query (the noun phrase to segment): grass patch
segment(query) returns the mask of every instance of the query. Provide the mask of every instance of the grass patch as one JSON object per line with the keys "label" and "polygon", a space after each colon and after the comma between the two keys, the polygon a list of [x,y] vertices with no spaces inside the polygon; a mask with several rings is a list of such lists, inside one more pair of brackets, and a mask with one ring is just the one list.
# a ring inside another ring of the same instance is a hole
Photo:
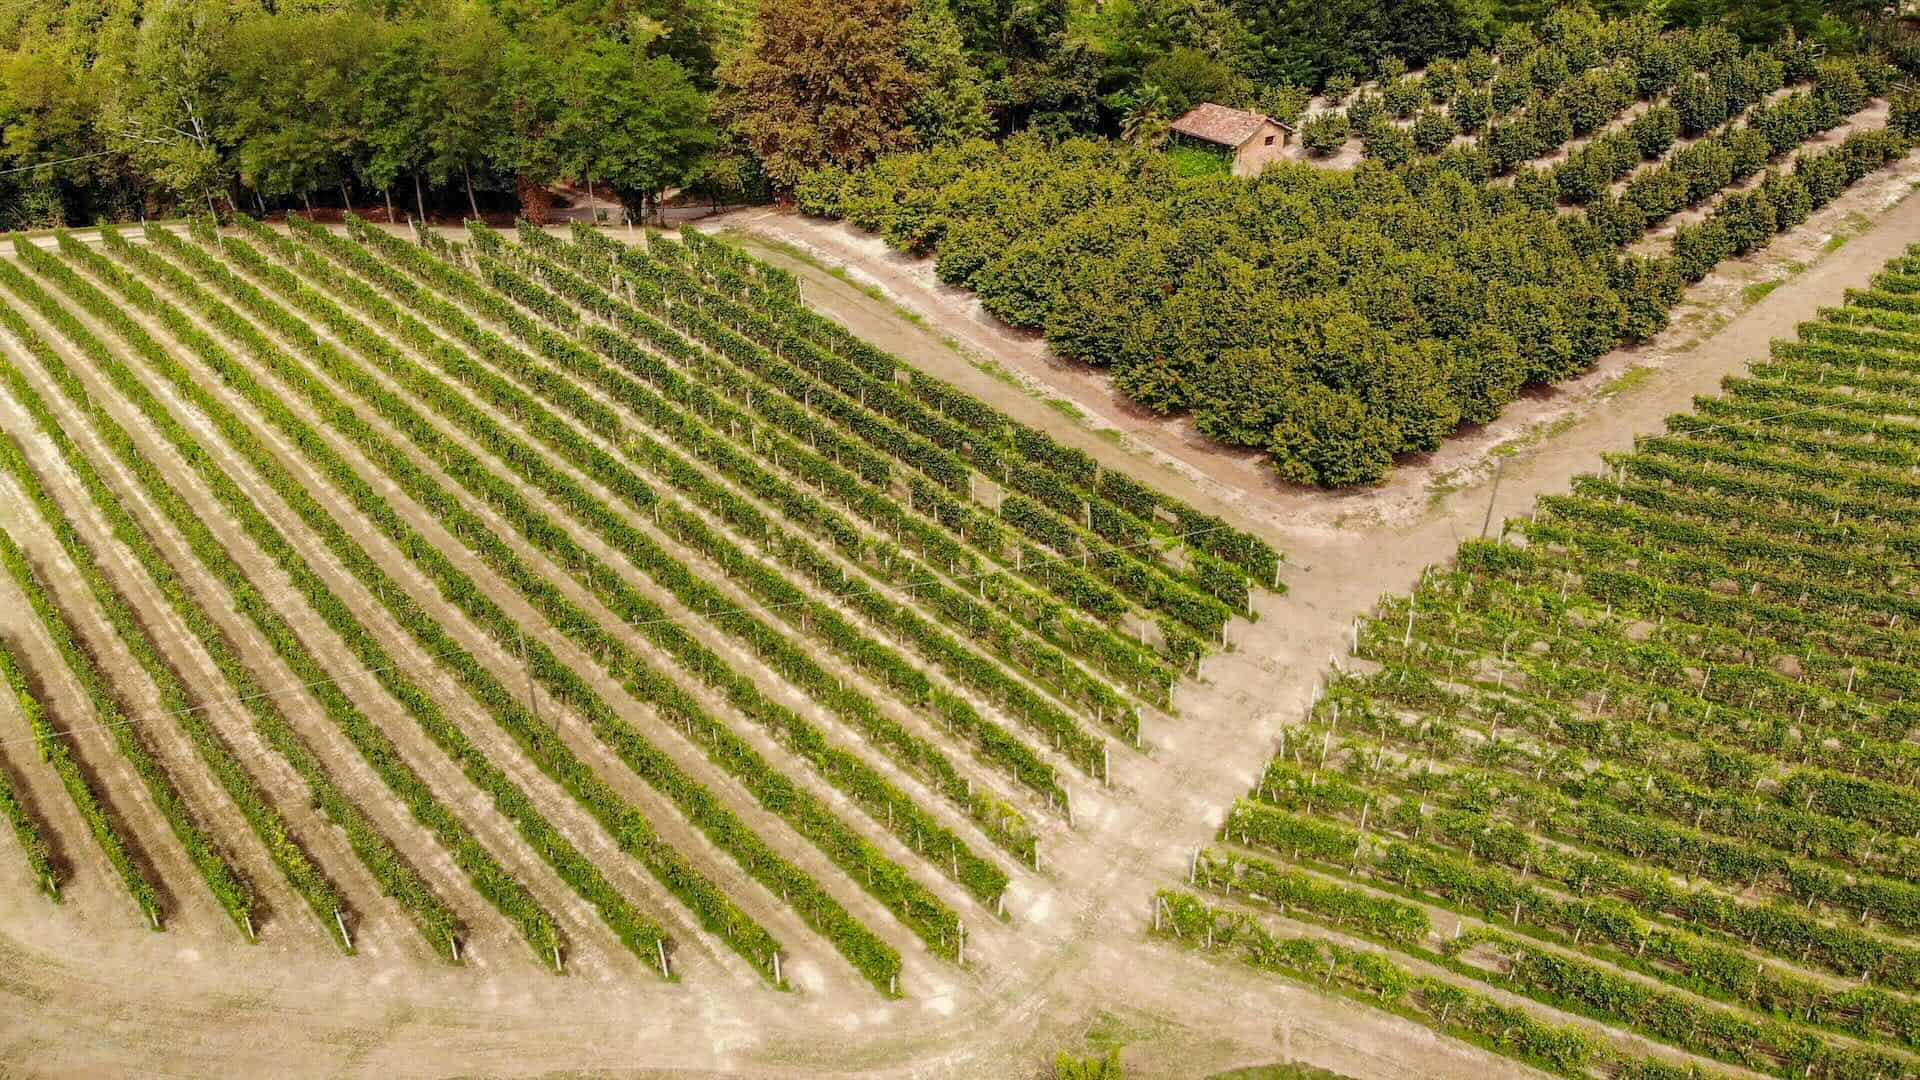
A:
{"label": "grass patch", "polygon": [[752,246],[779,253],[821,269],[827,269],[821,262],[804,249],[792,243],[729,227],[720,231],[719,236],[742,246]]}
{"label": "grass patch", "polygon": [[1083,1044],[1086,1050],[1100,1057],[1119,1051],[1129,1044],[1164,1036],[1173,1030],[1173,1026],[1164,1019],[1140,1013],[1121,1015],[1103,1010],[1093,1016],[1083,1037]]}
{"label": "grass patch", "polygon": [[1596,396],[1602,399],[1609,399],[1633,391],[1651,379],[1658,369],[1647,365],[1640,365],[1631,368],[1596,390]]}
{"label": "grass patch", "polygon": [[1784,279],[1773,279],[1753,283],[1746,286],[1740,291],[1743,304],[1750,306],[1759,302],[1784,283]]}
{"label": "grass patch", "polygon": [[1172,145],[1164,153],[1174,166],[1176,174],[1185,177],[1231,174],[1232,160],[1219,152],[1189,145]]}
{"label": "grass patch", "polygon": [[1085,413],[1074,403],[1065,399],[1054,397],[1048,397],[1043,400],[1048,407],[1077,422],[1085,422]]}
{"label": "grass patch", "polygon": [[[1508,441],[1500,443],[1487,451],[1486,460],[1497,463],[1497,459],[1511,458],[1570,430],[1582,421],[1586,414],[1571,410],[1551,421],[1528,428]],[[1469,478],[1480,479],[1480,469],[1473,464],[1438,475],[1430,480],[1426,487],[1428,508],[1434,508],[1451,495],[1466,488]],[[1654,369],[1646,367],[1632,369],[1596,391],[1595,397],[1610,397],[1645,379]]]}
{"label": "grass patch", "polygon": [[1836,226],[1834,234],[1822,245],[1822,253],[1830,253],[1844,246],[1851,238],[1864,232],[1872,225],[1872,219],[1859,211],[1849,212]]}
{"label": "grass patch", "polygon": [[[1551,421],[1531,427],[1515,437],[1492,448],[1487,453],[1487,461],[1512,458],[1568,432],[1590,415],[1577,410],[1570,410]],[[1601,401],[1627,394],[1639,388],[1655,377],[1660,369],[1649,365],[1636,365],[1593,390],[1593,398]],[[1478,471],[1472,467],[1464,467],[1433,477],[1426,486],[1427,502],[1429,509],[1436,507],[1448,497],[1464,489],[1470,478],[1479,479]]]}
{"label": "grass patch", "polygon": [[[1010,387],[1032,395],[1033,391],[995,359],[969,355],[969,361],[971,366]],[[959,346],[958,342],[948,338],[950,345],[963,355],[967,355],[965,350]]]}
{"label": "grass patch", "polygon": [[1496,447],[1492,453],[1499,456],[1512,456],[1570,430],[1584,419],[1584,415],[1576,411],[1570,411],[1551,422],[1534,428],[1521,437]]}
{"label": "grass patch", "polygon": [[1726,327],[1732,320],[1733,316],[1732,312],[1708,309],[1704,309],[1694,318],[1688,321],[1689,328],[1696,332],[1697,336],[1692,340],[1681,346],[1682,350],[1692,348],[1700,342],[1713,336]]}
{"label": "grass patch", "polygon": [[1270,1065],[1239,1069],[1216,1074],[1208,1080],[1352,1080],[1342,1074],[1314,1066],[1296,1063],[1279,1063]]}
{"label": "grass patch", "polygon": [[1427,485],[1428,503],[1429,510],[1435,508],[1448,497],[1460,490],[1464,486],[1458,469],[1432,478]]}

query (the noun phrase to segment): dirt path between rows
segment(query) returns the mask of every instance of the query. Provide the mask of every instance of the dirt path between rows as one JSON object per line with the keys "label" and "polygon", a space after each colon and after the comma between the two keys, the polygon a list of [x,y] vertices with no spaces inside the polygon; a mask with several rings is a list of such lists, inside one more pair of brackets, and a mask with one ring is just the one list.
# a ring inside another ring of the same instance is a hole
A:
{"label": "dirt path between rows", "polygon": [[[363,673],[346,646],[310,611],[301,595],[223,512],[213,512],[204,519],[245,567],[251,581],[271,598],[362,711],[382,725],[401,752],[448,807],[456,809],[473,834],[554,913],[573,897],[564,887],[541,879],[545,866],[513,827],[492,810],[492,801],[435,748],[369,674]],[[462,957],[468,965],[513,964],[527,955],[525,944],[475,895],[466,879],[436,842],[426,841],[415,857],[415,866],[443,866],[437,892],[453,898],[468,917]],[[199,479],[88,364],[67,353],[68,362],[96,396],[143,445],[143,453],[163,468],[186,500],[211,508],[218,505]],[[39,390],[96,463],[112,462],[112,454],[99,446],[88,424],[77,419],[63,395],[43,380]],[[344,575],[327,557],[307,552],[313,567],[362,612],[379,611],[372,599],[341,588]],[[203,442],[244,487],[251,479],[195,412],[186,411],[186,422],[202,431]],[[434,690],[432,661],[401,648],[391,654],[426,690]],[[365,805],[407,817],[369,770]],[[300,537],[297,519],[270,497],[256,504],[292,538]],[[172,392],[149,371],[134,372],[164,401],[172,401]],[[380,975],[390,982],[415,964],[384,965]],[[459,698],[446,692],[449,716],[460,717]],[[336,765],[356,764],[357,753],[336,754]],[[53,342],[51,328],[29,316],[40,332]],[[382,633],[378,617],[366,620],[372,633]],[[589,925],[598,922],[589,916],[575,922]],[[387,640],[405,638],[396,628]],[[496,754],[494,761],[505,764],[512,759]],[[297,684],[269,683],[297,691]],[[122,496],[140,502],[123,487]]]}
{"label": "dirt path between rows", "polygon": [[[643,912],[654,915],[671,910],[671,903],[648,893],[654,883],[615,848],[605,831],[554,781],[534,765],[490,719],[464,724],[471,738],[541,806],[549,821],[602,867]],[[329,492],[338,502],[337,517],[396,582],[406,583],[422,606],[435,613],[449,630],[470,630],[464,619],[399,551],[349,504],[279,429],[256,419],[249,423],[258,437],[278,455],[279,463],[317,492]],[[518,875],[533,889],[533,879],[557,883],[541,900],[563,921],[569,940],[568,966],[574,975],[599,982],[633,975],[634,958],[616,943],[588,902],[562,883],[543,861]],[[198,428],[205,444],[224,460],[224,467],[271,516],[288,515],[279,526],[299,546],[313,545],[305,554],[316,569],[333,563],[326,549],[272,493],[266,481],[193,410],[178,406],[187,425]],[[396,625],[387,645],[396,658],[417,656],[431,666],[416,670],[420,685],[439,688],[449,716],[477,718],[487,711]],[[305,400],[247,363],[262,385],[279,390],[296,413],[324,432],[333,448],[360,464],[359,472],[381,487],[388,481],[344,440],[313,420]],[[168,334],[142,316],[139,321],[201,376],[228,408],[245,411],[244,401]],[[464,645],[498,672],[515,672],[517,661],[475,629],[461,635]],[[371,626],[387,622],[386,611],[357,580],[342,572],[334,590],[379,614],[366,620]],[[430,540],[460,561],[468,552],[449,536],[429,531]],[[165,401],[177,400],[172,388],[148,369],[138,373]],[[388,494],[397,509],[412,508],[395,491]],[[238,361],[242,355],[231,340],[218,334]],[[517,846],[526,846],[518,831],[509,825]],[[423,512],[412,523],[433,527]],[[195,313],[192,317],[202,330],[212,331]]]}
{"label": "dirt path between rows", "polygon": [[[291,406],[364,476],[383,489],[392,508],[447,556],[531,635],[538,634],[618,712],[679,761],[681,767],[716,792],[734,791],[739,782],[669,728],[648,706],[637,703],[596,659],[554,630],[500,574],[444,529],[429,511],[401,492],[363,451],[316,417],[310,402],[281,384]],[[704,685],[678,671],[674,662],[632,628],[617,629],[619,620],[586,594],[566,569],[532,547],[515,527],[445,474],[435,463],[369,409],[362,417],[490,527],[517,556],[704,705],[714,715],[731,719],[729,707]],[[586,735],[586,721],[550,701],[544,691],[539,696],[541,714],[584,760],[595,763],[602,778],[636,805],[684,853],[697,858],[703,870],[734,878],[732,857],[718,851],[661,796],[648,787],[597,740]],[[415,599],[463,639],[468,649],[518,680],[517,661],[423,579]],[[785,850],[863,920],[885,931],[891,922],[873,898],[852,888],[810,844],[794,838]],[[831,950],[768,898],[754,914],[807,960],[791,964],[792,976],[799,979],[816,960],[835,963]],[[647,912],[675,918],[680,908],[649,878],[637,872],[613,878],[626,890],[637,891]],[[785,823],[743,792],[728,800],[761,835],[776,843],[789,831]],[[419,574],[390,541],[366,524],[360,540],[398,579]],[[575,841],[604,867],[634,862],[600,840],[598,826],[587,825],[585,842]],[[309,460],[289,448],[286,465],[318,485],[325,482]],[[478,456],[483,452],[470,437],[449,425],[442,428],[450,440]],[[749,732],[750,725],[732,721],[763,754],[778,754],[770,739]],[[766,894],[760,886],[727,882],[728,894],[742,900]],[[557,522],[563,520],[536,491],[523,491],[531,506]],[[831,806],[840,799],[804,776],[796,779]],[[308,369],[341,400],[367,408],[332,381]],[[918,943],[902,930],[891,942],[909,956],[918,951]],[[675,938],[693,945],[699,939],[690,928],[676,927]],[[621,972],[631,960],[616,950],[606,960]],[[360,515],[343,511],[340,519],[361,522]],[[279,444],[279,433],[268,431],[266,437]],[[256,371],[269,386],[278,381]],[[604,557],[606,547],[589,545]],[[738,665],[743,659],[722,651]]]}
{"label": "dirt path between rows", "polygon": [[[154,755],[172,775],[192,809],[219,838],[220,849],[251,886],[257,899],[252,919],[256,929],[285,927],[288,933],[275,941],[297,950],[333,944],[333,927],[320,921],[292,887],[183,731],[170,719],[149,723],[141,733]],[[64,470],[43,469],[41,479],[90,548],[98,567],[110,578],[172,670],[189,687],[224,688],[225,682],[132,556],[115,541],[91,503]],[[321,859],[316,840],[336,835],[300,797],[306,785],[256,734],[241,709],[207,709],[204,719],[219,732],[228,750],[297,833],[304,848],[356,912],[367,909],[377,919],[379,912],[342,883],[338,865]],[[79,616],[79,632],[123,696],[131,717],[153,717],[165,707],[158,691],[104,617],[83,581],[73,574],[69,609]],[[39,523],[30,533],[14,532],[25,543],[46,542],[49,554],[60,549],[49,540],[44,517],[34,514]],[[70,561],[61,563],[60,573],[69,574]],[[19,429],[24,435],[32,426],[23,422]],[[10,407],[3,415],[13,425]]]}

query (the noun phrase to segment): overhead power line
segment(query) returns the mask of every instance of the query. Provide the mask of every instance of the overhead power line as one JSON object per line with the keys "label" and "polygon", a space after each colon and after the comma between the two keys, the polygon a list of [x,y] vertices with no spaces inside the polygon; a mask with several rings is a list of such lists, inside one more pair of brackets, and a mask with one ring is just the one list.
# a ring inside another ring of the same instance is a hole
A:
{"label": "overhead power line", "polygon": [[6,175],[66,164],[89,160],[110,155],[117,152],[108,150],[52,161],[0,170],[0,175]]}

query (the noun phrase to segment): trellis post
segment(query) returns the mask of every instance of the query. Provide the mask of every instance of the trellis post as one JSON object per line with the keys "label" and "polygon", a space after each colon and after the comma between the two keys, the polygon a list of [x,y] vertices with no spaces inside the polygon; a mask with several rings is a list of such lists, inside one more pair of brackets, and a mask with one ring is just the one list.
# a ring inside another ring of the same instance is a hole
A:
{"label": "trellis post", "polygon": [[532,674],[529,656],[523,632],[516,631],[520,656],[525,674],[527,686],[528,707],[535,720],[539,718],[534,679]]}

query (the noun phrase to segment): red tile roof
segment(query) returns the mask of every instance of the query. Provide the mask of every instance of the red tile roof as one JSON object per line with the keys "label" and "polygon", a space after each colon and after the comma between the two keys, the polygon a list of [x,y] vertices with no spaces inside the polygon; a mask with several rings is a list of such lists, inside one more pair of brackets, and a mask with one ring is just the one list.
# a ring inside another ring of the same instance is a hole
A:
{"label": "red tile roof", "polygon": [[1174,132],[1204,141],[1237,148],[1256,135],[1266,123],[1272,123],[1283,128],[1288,126],[1261,113],[1231,108],[1213,103],[1201,103],[1171,124]]}

